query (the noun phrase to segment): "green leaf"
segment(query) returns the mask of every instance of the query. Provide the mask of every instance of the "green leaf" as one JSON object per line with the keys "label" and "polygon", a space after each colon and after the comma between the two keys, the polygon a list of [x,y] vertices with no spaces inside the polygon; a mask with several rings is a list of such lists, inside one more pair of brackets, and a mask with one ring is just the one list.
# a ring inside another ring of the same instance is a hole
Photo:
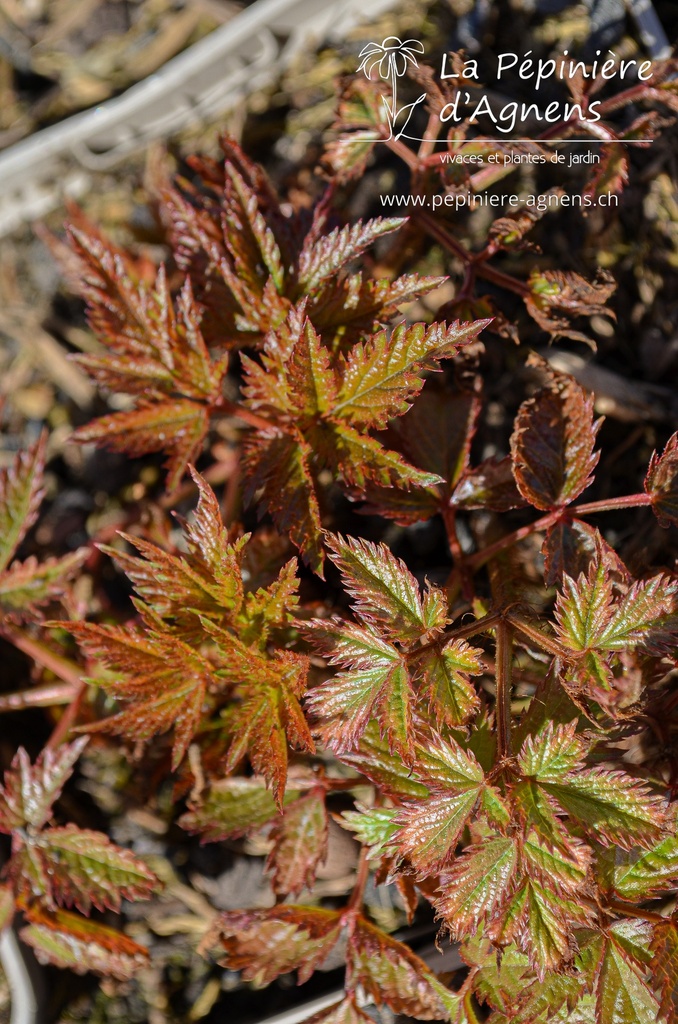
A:
{"label": "green leaf", "polygon": [[0,574],[0,608],[6,617],[14,619],[35,615],[39,607],[64,595],[68,584],[82,566],[90,553],[89,549],[83,548],[61,558],[51,558],[39,563],[36,558],[30,557],[22,562],[15,561],[9,568]]}
{"label": "green leaf", "polygon": [[80,975],[90,971],[108,977],[124,980],[131,978],[136,972],[148,965],[148,951],[122,933],[69,912],[59,910],[52,912],[33,906],[24,913],[29,924],[21,930],[20,939],[32,948],[39,962],[69,969]]}
{"label": "green leaf", "polygon": [[612,931],[607,940],[602,940],[603,950],[597,984],[597,1017],[599,1024],[656,1024],[659,1014],[659,1005],[645,980],[644,974]]}
{"label": "green leaf", "polygon": [[605,872],[605,882],[620,898],[634,902],[645,900],[674,888],[678,883],[678,838],[670,836],[651,848],[643,851],[633,850],[626,854],[616,849]]}
{"label": "green leaf", "polygon": [[149,898],[158,885],[158,880],[145,863],[128,850],[116,846],[102,833],[67,825],[63,827],[46,829],[41,835],[38,843],[40,855],[50,880],[51,889],[56,902],[63,906],[74,906],[87,914],[92,905],[101,910],[108,908],[119,912],[122,899],[134,901]]}
{"label": "green leaf", "polygon": [[429,326],[422,324],[400,324],[389,337],[386,331],[381,332],[364,344],[355,345],[340,372],[343,385],[331,415],[348,420],[354,426],[385,428],[389,419],[405,413],[425,382],[420,372],[425,368],[436,368],[439,361],[454,355],[460,347],[471,342],[490,321],[480,320],[472,323],[436,324]]}
{"label": "green leaf", "polygon": [[309,294],[329,278],[334,278],[340,269],[360,255],[380,237],[398,230],[407,222],[405,218],[382,218],[376,217],[364,223],[359,220],[354,224],[335,229],[327,234],[306,243],[299,256],[299,284],[301,294]]}
{"label": "green leaf", "polygon": [[427,628],[418,584],[403,562],[394,556],[386,545],[328,534],[326,540],[331,559],[339,568],[344,586],[354,601],[355,610],[362,619],[382,629],[386,634],[402,641],[418,638],[426,632]]}
{"label": "green leaf", "polygon": [[337,383],[336,376],[330,364],[330,353],[322,344],[310,320],[306,319],[300,332],[300,336],[293,348],[285,370],[288,380],[288,393],[291,413],[301,417],[312,417],[326,413],[334,403],[337,391]]}
{"label": "green leaf", "polygon": [[661,798],[650,793],[642,783],[623,772],[600,769],[583,769],[575,771],[558,782],[541,782],[542,787],[555,798],[562,808],[596,839],[605,845],[616,845],[628,850],[634,846],[650,847],[661,838],[666,829],[666,810]]}
{"label": "green leaf", "polygon": [[39,440],[27,450],[18,453],[10,467],[0,471],[0,572],[6,568],[24,536],[36,520],[43,495],[42,485],[47,439],[44,433]]}
{"label": "green leaf", "polygon": [[415,778],[410,767],[396,754],[390,752],[386,741],[379,733],[379,725],[375,722],[371,722],[365,731],[356,750],[340,755],[341,761],[357,770],[380,788],[384,795],[396,800],[408,798],[426,799],[429,792],[426,786]]}
{"label": "green leaf", "polygon": [[471,647],[463,640],[451,640],[441,650],[431,646],[415,663],[414,680],[419,683],[420,693],[428,702],[438,729],[448,726],[452,728],[465,724],[480,708],[480,700],[468,677],[482,674],[484,666],[481,660],[482,651]]}
{"label": "green leaf", "polygon": [[357,802],[357,810],[342,812],[340,824],[345,828],[354,833],[357,839],[361,844],[369,849],[368,860],[374,860],[384,856],[393,856],[396,852],[396,846],[393,841],[398,829],[397,817],[398,813],[398,808],[366,807]]}
{"label": "green leaf", "polygon": [[518,763],[523,776],[536,778],[540,781],[557,781],[583,763],[584,749],[583,742],[576,736],[577,722],[573,721],[566,725],[555,725],[549,721],[536,735],[527,737],[518,755]]}
{"label": "green leaf", "polygon": [[433,792],[425,801],[406,802],[398,817],[400,827],[395,839],[400,853],[407,858],[422,875],[435,873],[449,863],[453,857],[462,831],[474,810],[485,787],[484,773],[473,755],[463,751],[461,747],[439,741],[425,751],[418,747],[416,768],[418,775]]}
{"label": "green leaf", "polygon": [[480,844],[469,846],[442,877],[440,892],[435,901],[435,905],[446,926],[457,940],[469,935],[486,919],[490,919],[498,912],[510,893],[518,861],[517,847],[513,839],[496,836]]}
{"label": "green leaf", "polygon": [[567,906],[552,892],[532,880],[527,880],[514,897],[508,912],[512,920],[508,937],[514,938],[527,956],[540,981],[548,972],[556,971],[574,954],[574,943],[567,917]]}
{"label": "green leaf", "polygon": [[592,856],[590,848],[574,837],[567,837],[566,843],[559,842],[560,836],[556,833],[551,842],[533,828],[526,834],[522,850],[526,868],[529,875],[539,880],[542,885],[567,893],[574,893],[584,885],[591,862]]}
{"label": "green leaf", "polygon": [[[191,802],[189,811],[179,818],[178,825],[192,833],[200,833],[202,842],[212,842],[241,837],[257,830],[277,816],[279,812],[272,793],[266,786],[265,778],[226,777],[211,781],[207,790],[201,794],[199,802]],[[299,792],[292,789],[285,792],[285,803],[295,798]]]}
{"label": "green leaf", "polygon": [[403,489],[415,487],[422,488],[441,483],[441,478],[434,474],[422,471],[410,465],[397,453],[386,448],[376,439],[355,429],[346,423],[332,423],[328,434],[328,425],[323,425],[323,434],[317,429],[309,434],[309,438],[330,464],[336,464],[337,470],[348,485],[362,492],[370,483],[386,487],[397,486]]}
{"label": "green leaf", "polygon": [[325,738],[339,753],[354,749],[372,718],[378,719],[382,735],[386,736],[391,752],[396,752],[407,761],[412,759],[412,706],[414,697],[405,664],[400,653],[393,648],[389,654],[374,660],[370,668],[359,668],[339,673],[311,691],[307,699],[308,710],[321,724]]}
{"label": "green leaf", "polygon": [[555,611],[558,632],[562,641],[567,647],[576,652],[589,650],[598,646],[612,617],[612,585],[609,572],[602,560],[597,560],[591,564],[587,577],[582,574],[576,581],[565,575],[563,581],[563,591],[558,594]]}
{"label": "green leaf", "polygon": [[604,650],[621,651],[645,642],[651,638],[653,631],[663,628],[665,620],[676,610],[676,595],[678,591],[678,584],[672,581],[668,575],[659,574],[649,579],[634,582],[627,592],[615,606],[613,615],[598,640],[597,646]]}

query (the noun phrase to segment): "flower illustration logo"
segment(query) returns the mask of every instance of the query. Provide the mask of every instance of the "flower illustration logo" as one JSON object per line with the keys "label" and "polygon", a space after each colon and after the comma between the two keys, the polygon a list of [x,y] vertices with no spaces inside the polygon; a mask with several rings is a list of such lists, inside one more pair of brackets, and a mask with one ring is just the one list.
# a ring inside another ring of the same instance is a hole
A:
{"label": "flower illustration logo", "polygon": [[413,39],[403,40],[395,36],[388,36],[379,44],[373,42],[369,43],[361,50],[359,55],[362,59],[357,71],[363,71],[367,79],[372,79],[374,71],[380,79],[390,81],[392,94],[390,103],[385,99],[389,124],[392,133],[397,118],[405,111],[410,110],[405,122],[396,139],[402,135],[415,107],[425,99],[425,93],[418,100],[399,109],[397,103],[397,80],[406,74],[408,65],[419,67],[415,54],[424,54],[424,47],[420,41]]}

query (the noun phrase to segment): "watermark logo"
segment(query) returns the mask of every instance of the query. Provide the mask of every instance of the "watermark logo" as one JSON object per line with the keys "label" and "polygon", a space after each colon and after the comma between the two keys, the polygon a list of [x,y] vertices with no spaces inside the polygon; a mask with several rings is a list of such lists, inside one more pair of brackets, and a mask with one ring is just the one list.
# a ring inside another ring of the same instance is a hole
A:
{"label": "watermark logo", "polygon": [[[395,36],[388,36],[380,43],[369,42],[360,52],[361,62],[357,69],[358,73],[362,71],[369,80],[377,77],[390,82],[391,88],[391,100],[384,98],[387,120],[390,133],[389,138],[399,138],[404,132],[415,108],[427,98],[425,93],[412,103],[398,107],[397,92],[398,80],[407,73],[408,65],[419,67],[415,54],[423,55],[424,47],[420,41],[413,39],[402,40]],[[401,122],[400,130],[395,134],[396,122],[399,118]]]}

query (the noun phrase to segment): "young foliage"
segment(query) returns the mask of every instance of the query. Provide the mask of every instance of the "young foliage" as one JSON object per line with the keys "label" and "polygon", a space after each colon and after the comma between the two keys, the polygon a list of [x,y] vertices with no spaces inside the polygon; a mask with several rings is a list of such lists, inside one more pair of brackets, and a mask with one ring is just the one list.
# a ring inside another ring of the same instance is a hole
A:
{"label": "young foliage", "polygon": [[[248,537],[229,543],[214,493],[199,474],[192,472],[200,497],[193,524],[184,526],[187,553],[176,556],[143,539],[127,538],[144,557],[110,552],[136,587],[139,625],[116,626],[79,622],[59,623],[77,638],[84,652],[110,670],[106,676],[90,680],[125,706],[117,714],[86,727],[88,731],[112,732],[142,743],[173,729],[172,767],[176,769],[208,717],[214,716],[227,744],[223,766],[230,772],[245,758],[272,784],[278,805],[282,803],[287,772],[288,744],[313,751],[313,741],[299,702],[306,690],[307,658],[283,648],[270,650],[269,635],[285,626],[297,604],[295,565],[289,562],[270,585],[247,593],[243,562]],[[218,714],[227,701],[230,705],[225,719]]]}
{"label": "young foliage", "polygon": [[61,826],[50,824],[54,807],[87,741],[81,738],[54,751],[47,748],[32,766],[25,750],[20,748],[0,787],[0,832],[12,836],[12,855],[6,868],[9,885],[5,891],[4,922],[9,923],[13,909],[23,913],[28,923],[21,933],[25,942],[33,947],[41,961],[74,968],[80,972],[91,970],[121,978],[127,977],[146,961],[146,950],[119,932],[99,925],[61,909],[74,907],[87,915],[92,907],[120,911],[121,901],[147,900],[158,887],[158,880],[146,864],[130,851],[113,844],[105,834],[71,825]]}
{"label": "young foliage", "polygon": [[43,561],[31,556],[22,561],[13,558],[22,541],[37,519],[44,493],[42,485],[47,441],[45,434],[27,450],[18,453],[9,467],[0,471],[0,614],[3,619],[19,622],[23,620],[39,617],[41,607],[63,596],[69,583],[81,567],[89,552],[84,548],[60,558],[49,558]]}

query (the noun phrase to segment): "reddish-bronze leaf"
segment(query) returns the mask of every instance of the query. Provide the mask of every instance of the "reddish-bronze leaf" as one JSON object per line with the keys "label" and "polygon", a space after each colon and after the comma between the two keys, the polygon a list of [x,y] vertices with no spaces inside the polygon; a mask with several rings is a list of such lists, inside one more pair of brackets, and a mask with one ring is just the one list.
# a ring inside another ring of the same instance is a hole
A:
{"label": "reddish-bronze leaf", "polygon": [[48,748],[43,751],[32,766],[25,748],[19,748],[10,768],[5,774],[3,784],[0,788],[0,831],[7,833],[19,828],[27,828],[33,832],[40,830],[50,818],[53,804],[58,798],[65,783],[71,775],[75,764],[87,743],[87,738],[80,738],[72,743],[63,745],[55,751]]}
{"label": "reddish-bronze leaf", "polygon": [[564,574],[576,580],[580,574],[587,574],[591,562],[598,552],[598,531],[583,521],[575,518],[564,518],[548,529],[542,548],[545,583],[547,587],[562,584]]}
{"label": "reddish-bronze leaf", "polygon": [[595,440],[601,421],[593,420],[593,400],[574,379],[563,374],[551,374],[549,382],[532,398],[523,403],[516,418],[511,444],[513,467],[516,483],[523,497],[538,509],[546,510],[563,507],[573,501],[592,482],[592,474],[598,460],[598,453],[594,453]]}
{"label": "reddish-bronze leaf", "polygon": [[267,862],[267,869],[271,871],[274,891],[279,894],[296,896],[305,888],[311,888],[315,879],[316,868],[324,861],[327,853],[328,822],[323,789],[309,792],[286,806],[279,820],[275,823],[271,836],[274,844]]}
{"label": "reddish-bronze leaf", "polygon": [[305,561],[321,576],[324,559],[321,543],[321,522],[319,505],[311,470],[312,449],[300,432],[292,434],[249,435],[245,455],[249,478],[245,496],[250,502],[261,488],[261,493],[258,499],[262,512],[266,509],[270,511],[280,532],[289,535],[300,550]]}
{"label": "reddish-bronze leaf", "polygon": [[462,476],[450,499],[450,505],[464,509],[487,509],[499,512],[503,512],[524,506],[526,502],[516,486],[511,458],[508,456],[502,460],[487,459],[474,469],[467,470]]}
{"label": "reddish-bronze leaf", "polygon": [[81,623],[67,623],[69,629],[90,656],[98,658],[115,673],[113,678],[101,678],[94,681],[114,697],[126,704],[125,709],[110,717],[86,727],[88,731],[110,732],[144,742],[157,735],[174,730],[172,765],[177,768],[199,726],[208,689],[213,679],[213,669],[209,662],[184,642],[171,634],[147,630],[144,635],[131,628]]}
{"label": "reddish-bronze leaf", "polygon": [[311,907],[285,904],[268,910],[234,911],[221,914],[201,944],[201,952],[212,955],[222,965],[231,970],[241,971],[244,979],[265,986],[282,974],[297,971],[299,983],[306,981],[327,956],[338,940],[342,925],[340,912]]}
{"label": "reddish-bronze leaf", "polygon": [[0,471],[0,572],[6,568],[24,536],[36,520],[43,495],[42,483],[47,439],[45,433],[30,449],[18,453],[9,467]]}
{"label": "reddish-bronze leaf", "polygon": [[405,945],[380,930],[363,918],[359,918],[350,942],[348,964],[348,983],[351,989],[360,984],[378,1005],[386,1004],[395,1012],[422,1020],[449,1019],[450,1007],[453,997],[435,977],[426,964]]}
{"label": "reddish-bronze leaf", "polygon": [[678,432],[668,440],[661,457],[654,451],[645,481],[645,491],[649,494],[653,510],[662,526],[678,525]]}

